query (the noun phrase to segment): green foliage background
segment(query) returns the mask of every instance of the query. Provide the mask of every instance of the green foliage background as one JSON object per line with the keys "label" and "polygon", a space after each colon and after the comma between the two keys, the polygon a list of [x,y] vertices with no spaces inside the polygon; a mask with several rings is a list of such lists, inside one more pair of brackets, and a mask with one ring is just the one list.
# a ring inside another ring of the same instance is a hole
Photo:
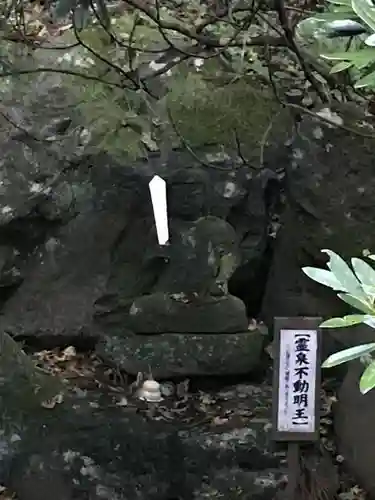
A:
{"label": "green foliage background", "polygon": [[[218,57],[197,58],[191,57],[183,60],[166,72],[150,80],[149,87],[157,97],[153,98],[144,90],[133,90],[122,74],[131,70],[150,70],[167,46],[162,34],[149,20],[137,14],[128,13],[113,20],[112,29],[117,39],[127,44],[132,32],[132,46],[137,47],[134,58],[130,61],[128,48],[112,42],[102,27],[91,23],[75,34],[70,30],[64,33],[58,41],[59,45],[71,45],[79,37],[81,45],[65,53],[55,51],[55,67],[84,72],[99,79],[95,81],[64,75],[60,77],[77,109],[81,114],[84,123],[93,133],[92,144],[99,150],[104,150],[117,157],[133,159],[146,154],[147,150],[152,151],[184,145],[195,149],[208,144],[218,144],[224,152],[237,150],[240,143],[242,154],[251,161],[258,161],[265,142],[284,139],[291,124],[290,114],[282,108],[270,89],[265,85],[261,86],[252,69],[252,65],[257,55],[251,47],[245,50],[233,50],[233,67],[240,64],[241,74],[222,65]],[[181,35],[174,32],[167,35],[175,47],[181,47],[187,40]],[[43,60],[46,56],[42,49],[36,52],[36,57]],[[231,31],[227,29],[224,34],[229,36]],[[194,65],[197,59],[202,65]]]}

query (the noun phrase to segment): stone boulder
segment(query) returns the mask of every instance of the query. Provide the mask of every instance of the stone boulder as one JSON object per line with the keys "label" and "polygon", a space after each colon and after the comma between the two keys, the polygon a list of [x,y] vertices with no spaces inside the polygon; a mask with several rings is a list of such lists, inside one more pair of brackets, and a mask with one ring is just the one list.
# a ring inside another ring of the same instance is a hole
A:
{"label": "stone boulder", "polygon": [[242,375],[253,371],[259,367],[266,331],[261,328],[241,333],[219,334],[170,334],[172,333],[153,336],[124,335],[120,336],[106,336],[97,346],[96,352],[106,363],[133,375],[140,373],[147,373],[151,370],[154,377],[162,379],[185,376],[209,376]]}
{"label": "stone boulder", "polygon": [[135,183],[134,174],[129,170],[119,178],[118,171],[110,169],[111,165],[100,160],[100,169],[91,168],[92,159],[88,158],[77,173],[81,175],[81,187],[87,184],[91,187],[90,196],[82,206],[80,212],[65,223],[57,226],[51,236],[33,249],[24,269],[24,279],[21,285],[11,298],[7,301],[0,319],[2,330],[10,333],[15,337],[28,339],[32,342],[40,340],[55,345],[82,342],[93,337],[90,328],[94,311],[94,301],[104,295],[111,261],[111,252],[127,220],[133,216],[132,204],[140,189]]}
{"label": "stone boulder", "polygon": [[[106,331],[115,333],[124,326],[124,314],[128,305],[125,298],[137,296],[137,290],[150,287],[157,272],[152,266],[164,265],[162,261],[154,263],[141,274],[137,270],[138,257],[149,248],[149,238],[153,235],[156,242],[148,189],[148,183],[154,172],[165,174],[175,163],[182,164],[181,155],[176,153],[165,167],[154,156],[148,164],[140,163],[128,168],[114,163],[107,157],[88,158],[81,162],[75,173],[76,184],[83,187],[87,186],[86,195],[80,206],[80,213],[55,226],[55,230],[32,250],[23,271],[23,282],[4,307],[0,322],[2,328],[19,337],[37,338],[58,344],[65,335],[68,344],[74,336],[80,339],[90,334],[90,324],[95,304],[95,314],[104,317],[111,312],[111,320],[103,323]],[[230,220],[240,245],[240,267],[249,268],[252,262],[258,267],[267,243],[267,215],[265,209],[265,184],[253,179],[250,171],[242,168],[230,173],[212,169],[212,194],[206,199],[210,212]],[[254,184],[262,190],[264,198],[259,194],[259,205],[252,202],[247,213],[237,210],[254,190]],[[240,308],[240,321],[235,329],[241,331],[246,330],[244,309]],[[247,227],[252,227],[252,218],[258,220],[251,235],[247,235]],[[241,294],[242,286],[236,278],[235,293]],[[258,293],[257,285],[253,284],[254,294]],[[259,237],[255,237],[254,232],[259,231]]]}
{"label": "stone boulder", "polygon": [[[44,347],[72,344],[89,349],[100,339],[108,346],[111,339],[130,331],[138,335],[188,334],[211,334],[209,346],[207,337],[195,346],[207,350],[199,356],[198,368],[187,360],[187,352],[195,352],[186,341],[187,351],[176,354],[177,365],[184,359],[194,372],[223,373],[225,357],[219,363],[218,356],[231,344],[223,334],[233,333],[233,353],[227,353],[230,361],[248,333],[248,317],[256,314],[263,290],[260,278],[265,272],[269,246],[268,228],[270,219],[268,197],[270,181],[275,177],[269,169],[258,172],[243,163],[236,153],[231,156],[212,146],[198,152],[202,162],[183,151],[171,151],[169,155],[150,154],[148,158],[130,165],[125,161],[116,161],[103,154],[89,155],[92,147],[90,130],[81,126],[82,120],[77,107],[69,106],[73,98],[60,74],[39,74],[29,78],[30,89],[21,106],[14,102],[14,95],[25,93],[24,83],[6,93],[3,103],[15,126],[4,123],[1,138],[4,142],[0,186],[0,234],[3,238],[0,253],[0,305],[4,303],[0,320],[0,328],[14,337]],[[173,189],[168,189],[171,242],[168,248],[160,248],[157,243],[148,184],[155,173],[164,177]],[[52,51],[35,51],[34,56],[42,65],[56,59],[56,52]],[[254,358],[260,356],[262,336],[252,343]],[[168,345],[161,336],[159,349],[153,341],[157,359]],[[205,190],[200,194],[197,179],[201,179]],[[48,109],[39,106],[42,100]],[[238,370],[243,373],[244,361]]]}
{"label": "stone boulder", "polygon": [[[304,117],[290,149],[290,156],[285,168],[285,182],[287,205],[282,221],[282,227],[278,235],[262,307],[262,319],[271,327],[274,316],[318,316],[329,317],[346,313],[351,309],[338,299],[333,291],[310,280],[300,269],[305,266],[325,267],[326,256],[321,253],[321,249],[331,249],[345,258],[360,256],[363,250],[375,248],[375,217],[373,200],[375,195],[375,178],[372,174],[375,141],[371,137],[371,127],[361,118],[357,118],[344,108],[336,111],[317,110],[325,118],[332,121],[328,124],[310,116]],[[352,331],[345,329],[330,332],[341,342],[351,341]],[[335,123],[342,124],[346,129],[339,128]]]}
{"label": "stone boulder", "polygon": [[348,372],[338,393],[338,402],[334,408],[334,429],[339,453],[344,457],[344,464],[349,473],[354,476],[360,487],[364,489],[371,499],[375,499],[375,480],[373,464],[375,463],[375,450],[374,446],[375,438],[375,430],[374,426],[375,414],[375,391],[373,390],[365,395],[361,394],[359,388],[359,380],[365,366],[359,362],[351,362]]}
{"label": "stone boulder", "polygon": [[0,320],[1,328],[19,339],[25,339],[32,343],[44,340],[51,345],[78,343],[83,347],[90,347],[90,344],[83,344],[93,337],[90,328],[94,311],[93,305],[96,299],[102,295],[105,289],[106,274],[109,263],[106,251],[121,229],[118,219],[112,214],[94,211],[90,213],[82,213],[59,231],[36,251],[29,263],[24,282],[6,304]]}
{"label": "stone boulder", "polygon": [[131,307],[129,317],[125,324],[133,333],[145,335],[161,333],[209,333],[213,334],[242,332],[247,330],[248,324],[245,305],[240,299],[232,296],[226,296],[218,299],[213,298],[202,301],[190,302],[183,302],[179,296],[172,297],[159,293],[154,295],[148,295],[134,300]]}
{"label": "stone boulder", "polygon": [[[2,243],[0,265],[0,304],[4,303],[22,281],[27,273],[27,262],[37,246],[49,239],[62,222],[70,219],[80,210],[87,197],[87,186],[82,183],[78,184],[75,164],[79,159],[85,148],[85,130],[80,126],[71,110],[66,114],[61,112],[64,94],[55,78],[49,81],[49,86],[31,83],[26,94],[16,99],[20,90],[17,85],[8,93],[4,91],[2,95],[3,110],[9,120],[1,119],[0,128],[1,151],[0,198],[0,234]],[[41,100],[45,106],[40,106]],[[58,113],[55,106],[59,106]]]}
{"label": "stone boulder", "polygon": [[[147,211],[143,218],[137,217],[119,239],[113,257],[118,264],[108,279],[108,294],[96,301],[95,326],[101,333],[106,359],[135,373],[140,366],[147,366],[154,372],[171,375],[222,374],[243,373],[247,349],[243,350],[237,369],[233,362],[235,354],[248,336],[248,318],[245,304],[238,298],[228,294],[228,282],[236,269],[241,264],[240,239],[235,230],[223,217],[212,215],[210,205],[212,187],[207,172],[194,168],[177,169],[167,178],[170,236],[170,244],[160,247],[157,243],[152,213]],[[258,336],[256,341],[251,343],[253,350],[251,363],[247,363],[247,372],[251,370],[261,356],[262,337]],[[155,335],[152,340],[144,336]],[[168,358],[173,362],[169,367]],[[205,333],[210,335],[203,340]],[[231,342],[229,334],[234,335]],[[131,334],[140,336],[135,339]]]}

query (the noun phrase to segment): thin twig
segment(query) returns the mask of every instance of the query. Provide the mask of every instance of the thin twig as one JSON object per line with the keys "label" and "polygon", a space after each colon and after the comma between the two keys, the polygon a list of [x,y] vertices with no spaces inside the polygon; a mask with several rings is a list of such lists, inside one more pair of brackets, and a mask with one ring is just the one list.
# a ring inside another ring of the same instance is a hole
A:
{"label": "thin twig", "polygon": [[91,47],[83,41],[78,31],[75,20],[75,16],[73,14],[73,29],[75,37],[81,46],[85,49],[98,60],[100,61],[112,69],[118,74],[123,76],[123,77],[131,82],[134,86],[134,90],[139,89],[139,85],[135,82],[133,78],[130,77],[128,72],[124,71],[121,67],[113,63],[105,58]]}
{"label": "thin twig", "polygon": [[111,87],[117,87],[115,88],[125,89],[124,85],[114,82],[104,80],[98,77],[77,72],[73,70],[65,69],[54,68],[50,68],[38,67],[40,68],[26,69],[19,69],[21,70],[14,69],[11,71],[5,71],[0,73],[0,77],[10,77],[15,76],[35,74],[42,73],[51,73],[60,74],[77,77],[87,80],[91,81],[95,81]]}
{"label": "thin twig", "polygon": [[320,98],[322,102],[327,102],[327,98],[325,94],[321,89],[319,84],[312,73],[310,69],[301,55],[294,38],[294,34],[289,25],[288,17],[285,8],[284,0],[274,0],[274,5],[277,12],[280,24],[284,32],[285,38],[290,48],[295,54],[307,80],[311,83],[312,87]]}

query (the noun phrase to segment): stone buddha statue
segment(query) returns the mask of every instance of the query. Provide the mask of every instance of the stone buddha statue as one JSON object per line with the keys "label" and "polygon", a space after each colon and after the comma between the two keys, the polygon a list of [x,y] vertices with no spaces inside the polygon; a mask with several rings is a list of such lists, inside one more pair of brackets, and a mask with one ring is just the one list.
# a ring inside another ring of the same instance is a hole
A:
{"label": "stone buddha statue", "polygon": [[[228,294],[227,284],[229,279],[240,262],[235,230],[225,220],[209,215],[206,209],[206,202],[210,195],[210,185],[205,172],[200,169],[191,168],[174,171],[167,179],[168,210],[170,237],[168,245],[158,246],[155,227],[153,223],[143,241],[142,256],[137,255],[138,267],[127,266],[128,271],[138,275],[138,285],[128,290],[127,296],[122,295],[121,300],[128,305],[127,313],[123,310],[123,325],[132,332],[142,334],[191,332],[212,333],[246,331],[247,321],[245,307],[242,301]],[[123,275],[122,280],[128,279]],[[129,277],[131,284],[133,278]]]}
{"label": "stone buddha statue", "polygon": [[168,180],[169,187],[168,198],[170,237],[169,245],[164,249],[164,257],[167,264],[164,271],[155,284],[154,290],[173,295],[177,301],[179,296],[183,300],[206,299],[210,296],[221,296],[226,294],[227,282],[239,263],[239,257],[235,231],[226,221],[206,214],[205,202],[209,195],[208,182],[204,172],[198,169],[185,169],[175,172]]}

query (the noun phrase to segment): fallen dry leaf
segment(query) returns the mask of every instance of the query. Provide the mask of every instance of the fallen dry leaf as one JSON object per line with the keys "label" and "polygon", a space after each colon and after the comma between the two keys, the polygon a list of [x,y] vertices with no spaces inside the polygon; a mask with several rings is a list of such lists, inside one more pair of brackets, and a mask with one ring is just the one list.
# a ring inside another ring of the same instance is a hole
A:
{"label": "fallen dry leaf", "polygon": [[189,391],[189,386],[190,382],[189,379],[185,379],[185,380],[181,382],[176,385],[176,394],[178,398],[185,398]]}
{"label": "fallen dry leaf", "polygon": [[217,417],[214,417],[213,422],[214,425],[222,425],[228,422],[230,420],[227,418],[223,418],[219,416],[215,416]]}
{"label": "fallen dry leaf", "polygon": [[63,401],[63,395],[60,393],[48,400],[42,402],[41,405],[44,408],[49,409],[53,409],[57,404],[61,404]]}
{"label": "fallen dry leaf", "polygon": [[257,319],[251,319],[249,325],[248,324],[248,329],[249,331],[253,331],[257,329],[258,328],[258,324],[256,320]]}
{"label": "fallen dry leaf", "polygon": [[128,405],[128,401],[126,397],[124,395],[116,404],[116,406],[124,407]]}
{"label": "fallen dry leaf", "polygon": [[74,346],[69,346],[63,350],[61,360],[68,360],[76,357],[78,355]]}
{"label": "fallen dry leaf", "polygon": [[7,488],[2,485],[0,485],[0,500],[15,500],[16,498],[14,493],[10,492]]}
{"label": "fallen dry leaf", "polygon": [[340,493],[338,496],[340,500],[365,500],[366,496],[365,492],[357,485],[353,486],[349,491]]}

